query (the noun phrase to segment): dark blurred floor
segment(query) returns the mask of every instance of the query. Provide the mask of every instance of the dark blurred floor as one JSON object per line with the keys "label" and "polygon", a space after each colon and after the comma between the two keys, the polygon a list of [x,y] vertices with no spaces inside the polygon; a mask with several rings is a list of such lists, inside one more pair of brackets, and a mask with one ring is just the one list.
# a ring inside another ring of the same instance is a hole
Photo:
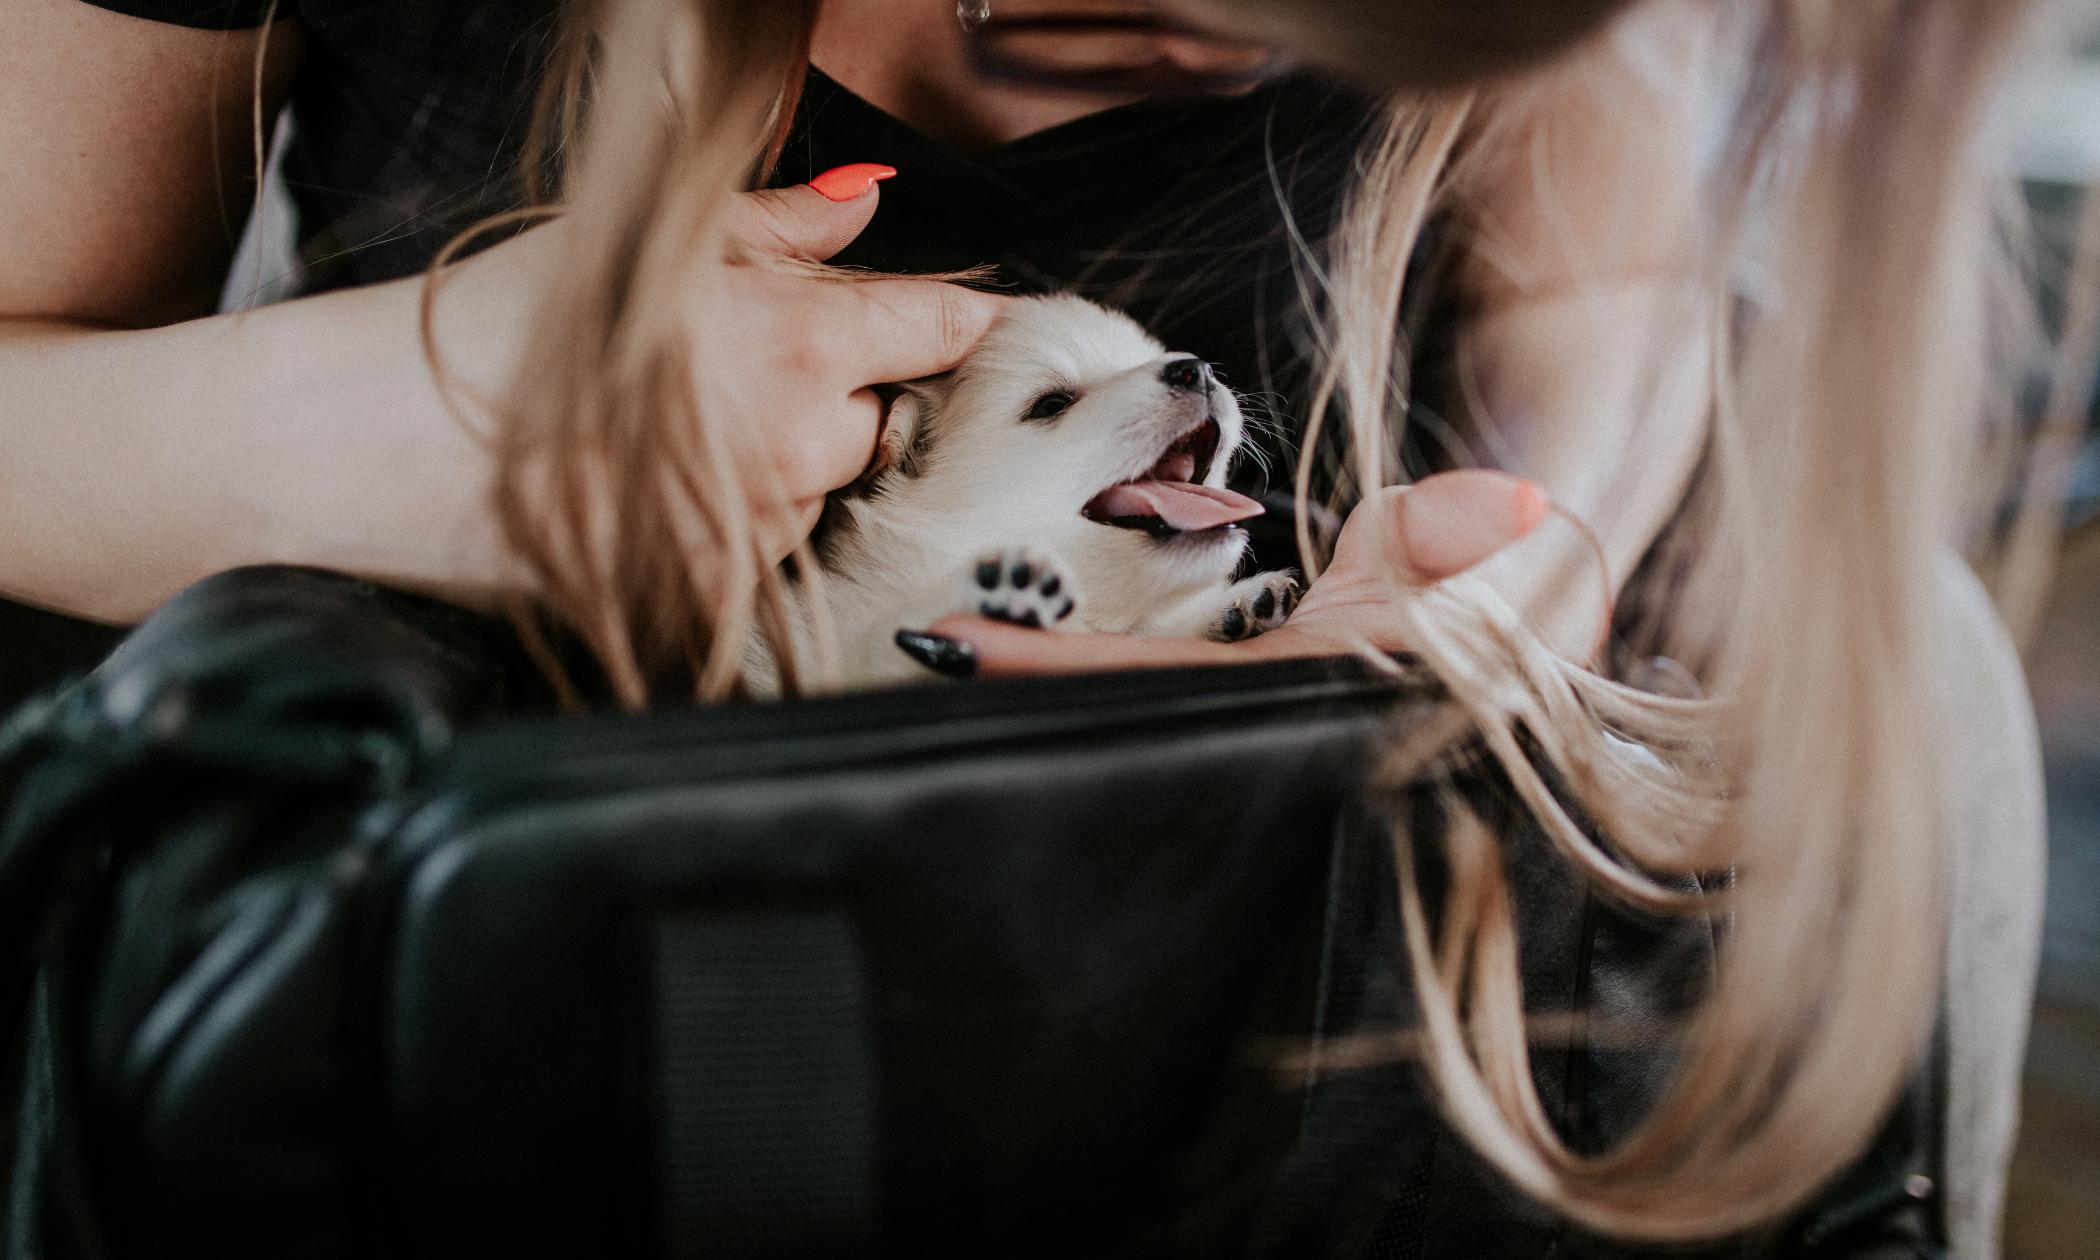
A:
{"label": "dark blurred floor", "polygon": [[2020,1142],[2014,1158],[2005,1232],[2005,1260],[2100,1260],[2100,519],[2079,528],[2068,541],[2048,615],[2027,666],[2044,743],[2050,831],[2049,886],[2041,975],[2025,1074]]}

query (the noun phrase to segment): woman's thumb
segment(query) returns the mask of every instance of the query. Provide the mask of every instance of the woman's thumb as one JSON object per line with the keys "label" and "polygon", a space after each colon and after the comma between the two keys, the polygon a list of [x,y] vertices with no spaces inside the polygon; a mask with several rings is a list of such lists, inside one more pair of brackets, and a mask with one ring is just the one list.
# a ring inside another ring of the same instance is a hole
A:
{"label": "woman's thumb", "polygon": [[788,257],[823,262],[852,242],[867,225],[880,201],[875,184],[896,174],[895,168],[871,163],[858,163],[823,172],[808,184],[753,192],[743,198],[745,210],[737,232],[746,248],[771,250]]}
{"label": "woman's thumb", "polygon": [[[1391,522],[1389,538],[1396,544],[1397,556],[1416,582],[1435,582],[1470,568],[1534,530],[1551,508],[1548,498],[1536,484],[1502,472],[1486,470],[1460,470],[1431,476],[1413,485],[1382,490],[1386,510],[1375,515]],[[1346,528],[1338,548],[1351,545]]]}

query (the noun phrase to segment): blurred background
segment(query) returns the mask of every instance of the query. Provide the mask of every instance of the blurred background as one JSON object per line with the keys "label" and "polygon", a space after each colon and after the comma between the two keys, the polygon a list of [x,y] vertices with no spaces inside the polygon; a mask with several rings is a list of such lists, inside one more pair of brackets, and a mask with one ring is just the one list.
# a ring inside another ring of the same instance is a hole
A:
{"label": "blurred background", "polygon": [[2037,367],[2017,463],[2022,477],[2008,521],[2025,514],[2042,524],[2061,511],[2061,547],[2051,565],[2045,549],[2038,577],[1992,582],[2008,621],[2022,643],[2044,747],[2050,829],[2049,886],[2040,979],[2026,1062],[2020,1139],[2012,1170],[2005,1230],[2006,1260],[2100,1260],[2100,434],[2094,423],[2092,372],[2100,338],[2100,195],[2087,191],[2100,186],[2100,0],[2060,0],[2028,64],[2008,94],[2006,116],[2034,230],[2042,316],[2059,352]]}

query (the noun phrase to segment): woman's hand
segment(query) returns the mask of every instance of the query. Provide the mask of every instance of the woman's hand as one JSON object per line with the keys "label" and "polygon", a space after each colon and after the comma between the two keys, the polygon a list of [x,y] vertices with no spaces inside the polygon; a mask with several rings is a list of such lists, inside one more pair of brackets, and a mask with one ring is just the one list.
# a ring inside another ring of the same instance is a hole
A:
{"label": "woman's hand", "polygon": [[771,560],[783,559],[815,527],[827,494],[854,482],[868,467],[876,450],[885,405],[870,386],[932,375],[953,367],[981,338],[1010,299],[935,281],[908,279],[831,280],[793,265],[825,261],[858,237],[878,207],[877,181],[896,173],[887,167],[860,165],[828,172],[811,184],[744,194],[729,219],[730,253],[719,298],[709,294],[709,310],[727,317],[708,319],[704,344],[715,373],[710,390],[732,415],[759,419],[758,446],[744,451],[746,474]]}
{"label": "woman's hand", "polygon": [[971,616],[945,617],[922,635],[907,635],[910,655],[951,676],[999,676],[1240,663],[1281,658],[1347,655],[1364,649],[1405,651],[1393,617],[1388,573],[1407,584],[1427,584],[1468,569],[1535,529],[1550,507],[1534,484],[1497,472],[1469,470],[1435,475],[1411,487],[1385,489],[1350,513],[1338,540],[1333,560],[1283,626],[1257,638],[1235,643],[1035,630]]}

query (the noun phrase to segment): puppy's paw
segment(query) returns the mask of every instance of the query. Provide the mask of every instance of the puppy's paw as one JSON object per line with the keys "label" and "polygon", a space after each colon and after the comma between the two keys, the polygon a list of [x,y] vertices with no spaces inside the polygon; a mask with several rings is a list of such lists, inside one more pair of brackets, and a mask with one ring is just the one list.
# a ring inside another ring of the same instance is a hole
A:
{"label": "puppy's paw", "polygon": [[983,555],[964,578],[962,605],[968,611],[990,618],[1029,627],[1052,627],[1069,618],[1077,607],[1077,593],[1070,588],[1060,563],[1045,553],[1015,546]]}
{"label": "puppy's paw", "polygon": [[1282,625],[1294,609],[1298,600],[1297,582],[1291,572],[1273,571],[1255,575],[1236,584],[1227,591],[1228,603],[1214,624],[1208,637],[1220,641],[1236,641],[1254,637]]}

